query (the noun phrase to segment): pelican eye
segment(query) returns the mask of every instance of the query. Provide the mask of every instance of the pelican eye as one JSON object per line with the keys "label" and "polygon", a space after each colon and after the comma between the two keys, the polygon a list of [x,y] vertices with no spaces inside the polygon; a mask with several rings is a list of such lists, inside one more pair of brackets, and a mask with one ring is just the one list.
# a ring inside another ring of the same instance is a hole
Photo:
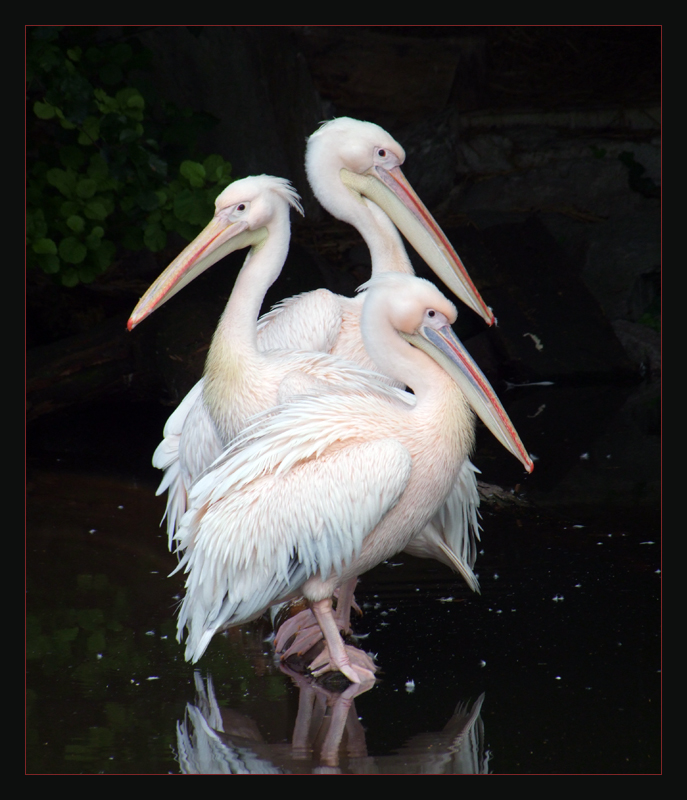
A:
{"label": "pelican eye", "polygon": [[236,210],[240,212],[242,212],[246,209],[246,205],[245,203],[241,203],[237,205]]}
{"label": "pelican eye", "polygon": [[427,313],[427,315],[431,318],[433,318],[436,314],[436,313],[433,309],[429,309]]}
{"label": "pelican eye", "polygon": [[378,150],[378,156],[381,158],[386,158],[387,154],[387,151],[383,148]]}

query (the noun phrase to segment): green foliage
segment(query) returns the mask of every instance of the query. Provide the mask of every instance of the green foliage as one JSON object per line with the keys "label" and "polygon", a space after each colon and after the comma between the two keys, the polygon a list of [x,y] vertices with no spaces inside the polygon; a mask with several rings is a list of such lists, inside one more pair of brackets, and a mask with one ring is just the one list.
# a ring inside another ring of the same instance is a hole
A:
{"label": "green foliage", "polygon": [[218,155],[203,156],[194,148],[198,134],[213,123],[204,115],[181,110],[161,100],[137,75],[144,75],[149,55],[131,36],[131,43],[103,38],[101,29],[84,27],[36,27],[29,30],[27,40],[28,153],[29,159],[27,194],[27,265],[43,270],[67,286],[91,282],[127,250],[160,250],[166,246],[168,232],[175,231],[190,241],[213,214],[216,195],[231,182],[231,165]]}

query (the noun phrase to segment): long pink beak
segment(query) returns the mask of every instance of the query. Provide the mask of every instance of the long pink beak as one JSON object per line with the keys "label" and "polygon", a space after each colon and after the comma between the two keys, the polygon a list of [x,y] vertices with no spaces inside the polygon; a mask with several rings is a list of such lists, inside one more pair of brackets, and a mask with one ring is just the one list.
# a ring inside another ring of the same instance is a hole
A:
{"label": "long pink beak", "polygon": [[140,299],[126,324],[129,331],[200,274],[230,252],[259,242],[266,234],[266,230],[262,228],[251,232],[244,221],[228,223],[216,214],[206,227],[177,257],[154,282]]}
{"label": "long pink beak", "polygon": [[532,472],[534,465],[513,424],[485,376],[450,327],[446,325],[439,330],[424,326],[415,334],[400,334],[409,342],[425,352],[442,366],[461,388],[475,412],[503,446],[523,464],[528,473]]}
{"label": "long pink beak", "polygon": [[343,182],[378,205],[386,213],[409,242],[442,282],[463,302],[478,314],[491,326],[495,321],[494,314],[484,301],[469,275],[461,259],[436,221],[410,185],[399,167],[388,169],[381,166],[375,166],[362,175],[343,169],[340,176]]}

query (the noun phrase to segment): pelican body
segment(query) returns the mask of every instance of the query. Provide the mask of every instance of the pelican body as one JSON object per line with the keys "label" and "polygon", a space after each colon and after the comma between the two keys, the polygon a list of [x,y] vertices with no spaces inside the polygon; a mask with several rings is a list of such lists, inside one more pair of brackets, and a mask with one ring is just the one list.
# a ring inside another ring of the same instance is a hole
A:
{"label": "pelican body", "polygon": [[352,662],[333,620],[331,598],[338,587],[400,551],[432,520],[450,495],[475,442],[473,408],[530,471],[533,464],[484,376],[451,331],[456,309],[431,283],[412,276],[387,274],[372,278],[365,287],[361,327],[369,355],[384,373],[414,390],[412,401],[376,380],[354,389],[342,384],[313,395],[298,395],[258,416],[190,488],[189,507],[175,536],[182,557],[179,567],[187,572],[186,595],[179,612],[178,633],[180,640],[187,629],[186,659],[198,660],[217,631],[249,621],[275,604],[302,594],[310,603],[327,645],[327,668],[339,669],[354,683],[371,678],[369,666]]}

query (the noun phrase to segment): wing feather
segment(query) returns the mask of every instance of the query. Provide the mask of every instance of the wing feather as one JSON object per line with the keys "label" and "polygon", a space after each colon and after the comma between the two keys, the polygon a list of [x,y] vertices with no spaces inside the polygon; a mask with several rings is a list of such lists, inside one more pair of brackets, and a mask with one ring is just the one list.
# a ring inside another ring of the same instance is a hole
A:
{"label": "wing feather", "polygon": [[342,322],[342,312],[338,296],[325,289],[321,289],[300,294],[280,302],[258,320],[258,346],[261,351],[277,349],[282,350],[303,350],[327,353],[331,351],[339,334]]}
{"label": "wing feather", "polygon": [[167,521],[168,545],[172,549],[173,537],[187,508],[187,491],[194,479],[214,461],[221,452],[222,444],[212,421],[202,400],[203,378],[192,388],[166,422],[163,432],[163,439],[154,452],[152,462],[153,466],[165,472],[155,495],[168,492],[166,510],[161,522]]}
{"label": "wing feather", "polygon": [[411,456],[395,439],[345,443],[319,459],[324,444],[301,429],[295,449],[299,455],[286,464],[265,450],[278,451],[285,446],[285,425],[282,413],[277,432],[267,423],[268,433],[240,444],[234,443],[192,487],[189,510],[183,518],[176,538],[183,557],[179,566],[187,571],[186,594],[179,614],[178,633],[180,640],[185,626],[188,630],[186,657],[196,662],[214,633],[224,627],[248,621],[296,591],[307,578],[318,573],[324,576],[338,574],[358,554],[365,538],[398,501],[411,475]]}
{"label": "wing feather", "polygon": [[467,459],[462,465],[452,491],[444,504],[432,520],[405,548],[405,552],[420,558],[433,558],[445,564],[459,573],[473,591],[479,592],[479,582],[473,571],[477,555],[477,543],[480,539],[479,510],[480,499],[477,488],[476,475],[479,470]]}

